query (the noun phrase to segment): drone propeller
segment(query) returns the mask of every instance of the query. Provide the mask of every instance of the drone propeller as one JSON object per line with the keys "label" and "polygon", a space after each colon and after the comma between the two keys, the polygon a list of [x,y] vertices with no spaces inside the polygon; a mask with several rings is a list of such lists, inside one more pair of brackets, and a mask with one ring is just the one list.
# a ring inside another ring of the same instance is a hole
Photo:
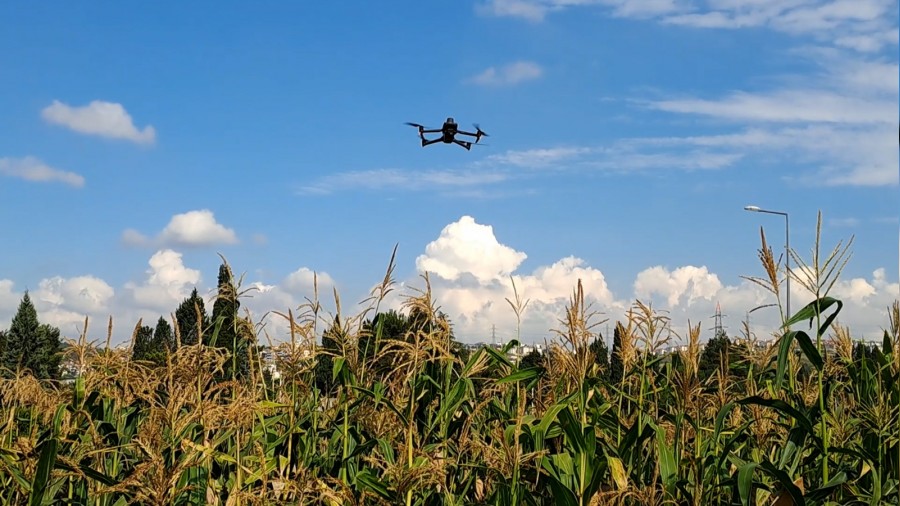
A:
{"label": "drone propeller", "polygon": [[481,130],[479,124],[478,125],[477,123],[472,125],[476,128],[476,135],[479,140],[480,138],[481,137],[485,137],[489,136],[488,134]]}
{"label": "drone propeller", "polygon": [[410,122],[406,122],[405,124],[411,126],[421,129],[425,128],[424,126],[419,124]]}

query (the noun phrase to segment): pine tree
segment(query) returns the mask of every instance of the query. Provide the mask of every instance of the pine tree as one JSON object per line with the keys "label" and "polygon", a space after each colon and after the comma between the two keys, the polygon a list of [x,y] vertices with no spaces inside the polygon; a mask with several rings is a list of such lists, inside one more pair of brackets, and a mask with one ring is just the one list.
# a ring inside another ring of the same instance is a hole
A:
{"label": "pine tree", "polygon": [[28,293],[26,291],[6,335],[6,344],[0,362],[0,366],[6,369],[6,374],[14,374],[20,368],[24,370],[30,370],[35,377],[41,379],[58,379],[59,372],[61,344],[59,328],[40,324],[37,313]]}
{"label": "pine tree", "polygon": [[245,330],[241,325],[243,321],[237,316],[240,305],[237,289],[231,269],[226,263],[222,263],[219,268],[218,281],[218,293],[213,306],[212,319],[213,328],[219,327],[218,333],[210,333],[210,339],[206,344],[212,344],[214,339],[214,347],[224,348],[229,355],[224,365],[224,379],[244,378],[249,375],[249,340]]}
{"label": "pine tree", "polygon": [[594,354],[595,363],[599,365],[601,376],[606,375],[610,367],[609,360],[609,350],[602,335],[599,335],[589,346],[590,351]]}
{"label": "pine tree", "polygon": [[698,376],[701,381],[704,381],[713,375],[720,366],[723,359],[729,364],[729,350],[731,343],[729,337],[723,332],[721,332],[707,342],[701,354],[698,367]]}
{"label": "pine tree", "polygon": [[154,331],[153,327],[147,326],[141,326],[137,329],[132,347],[132,360],[139,361],[150,360],[149,356],[152,350]]}
{"label": "pine tree", "polygon": [[616,385],[620,384],[624,374],[624,365],[621,358],[621,335],[620,330],[621,326],[618,321],[614,329],[613,344],[611,352],[608,373],[608,379],[611,384]]}
{"label": "pine tree", "polygon": [[322,337],[321,352],[316,355],[317,360],[315,372],[315,383],[324,396],[329,396],[335,384],[333,373],[333,355],[341,356],[341,351],[338,342],[342,328],[339,318],[336,316],[332,326],[324,331]]}
{"label": "pine tree", "polygon": [[164,364],[168,353],[174,349],[174,336],[172,328],[168,321],[164,317],[160,316],[155,327],[146,359],[152,361],[157,364]]}
{"label": "pine tree", "polygon": [[201,334],[205,337],[210,331],[210,319],[206,311],[205,304],[203,298],[199,296],[196,288],[194,288],[190,296],[182,301],[175,313],[175,319],[177,323],[181,346],[189,346],[197,344]]}

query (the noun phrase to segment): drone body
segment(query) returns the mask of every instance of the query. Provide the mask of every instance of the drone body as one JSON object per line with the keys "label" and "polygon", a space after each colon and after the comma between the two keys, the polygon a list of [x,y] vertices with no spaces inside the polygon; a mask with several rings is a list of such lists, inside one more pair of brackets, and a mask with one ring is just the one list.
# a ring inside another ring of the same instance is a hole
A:
{"label": "drone body", "polygon": [[[459,129],[457,124],[452,117],[448,117],[440,129],[428,129],[422,125],[414,123],[405,123],[418,129],[422,147],[441,142],[448,144],[456,144],[470,151],[471,146],[478,143],[483,136],[488,136],[475,124],[476,132],[467,132]],[[456,139],[456,135],[465,135],[475,137],[475,142]],[[440,137],[432,139],[426,139],[425,133],[441,133]]]}

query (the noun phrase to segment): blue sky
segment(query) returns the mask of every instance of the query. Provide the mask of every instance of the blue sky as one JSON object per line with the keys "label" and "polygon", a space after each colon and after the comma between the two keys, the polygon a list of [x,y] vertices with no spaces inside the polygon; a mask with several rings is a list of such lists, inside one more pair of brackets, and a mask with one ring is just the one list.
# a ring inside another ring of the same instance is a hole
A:
{"label": "blue sky", "polygon": [[[107,316],[114,316],[116,341],[124,340],[139,317],[149,322],[172,311],[194,286],[211,298],[221,252],[257,293],[244,304],[259,320],[266,311],[294,308],[310,295],[314,271],[326,292],[336,285],[346,308],[361,300],[382,277],[394,244],[399,243],[395,274],[400,295],[424,284],[418,274],[428,270],[439,303],[464,341],[487,340],[494,324],[502,336],[512,335],[516,321],[504,299],[512,296],[510,275],[530,303],[521,328],[524,341],[548,338],[579,277],[603,318],[620,321],[636,298],[669,312],[676,332],[691,321],[710,328],[712,311],[720,303],[733,334],[749,310],[773,300],[742,277],[762,275],[756,255],[762,225],[777,253],[783,248],[784,219],[742,210],[748,203],[791,214],[791,247],[808,260],[820,209],[824,250],[853,237],[853,255],[833,293],[848,302],[841,319],[860,337],[875,338],[888,323],[885,307],[898,297],[898,153],[893,146],[898,108],[898,3],[889,0],[494,0],[473,2],[351,2],[157,3],[152,5],[7,2],[0,7],[0,206],[5,226],[0,265],[0,322],[8,322],[26,289],[36,301],[40,316],[72,336],[87,314],[99,339]],[[450,115],[465,127],[477,122],[491,135],[470,151],[440,144],[422,148],[406,120],[437,127]],[[760,310],[752,317],[761,335],[775,323],[775,313]],[[794,283],[794,308],[810,298]],[[267,330],[278,339],[284,329],[269,317]]]}

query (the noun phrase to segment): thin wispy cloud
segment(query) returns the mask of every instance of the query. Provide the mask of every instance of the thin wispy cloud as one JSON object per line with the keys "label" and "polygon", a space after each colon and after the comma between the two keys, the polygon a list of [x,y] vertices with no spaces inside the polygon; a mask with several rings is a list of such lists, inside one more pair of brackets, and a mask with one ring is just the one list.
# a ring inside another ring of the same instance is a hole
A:
{"label": "thin wispy cloud", "polygon": [[370,170],[345,172],[324,177],[300,188],[297,192],[302,195],[325,195],[348,190],[379,190],[388,188],[400,191],[463,189],[495,184],[507,180],[509,175],[500,171],[446,170],[433,170],[423,171],[392,169],[376,169]]}
{"label": "thin wispy cloud", "polygon": [[511,165],[519,167],[532,168],[542,168],[558,166],[563,163],[576,159],[591,152],[591,148],[585,147],[555,147],[553,148],[540,148],[524,150],[509,150],[501,154],[491,155],[486,158],[485,162],[490,163]]}
{"label": "thin wispy cloud", "polygon": [[874,100],[857,97],[849,97],[837,93],[821,90],[778,90],[767,93],[753,93],[736,91],[720,99],[702,99],[696,98],[661,100],[649,103],[648,107],[662,111],[710,116],[733,120],[784,122],[874,123],[884,123],[887,119],[886,109],[894,105],[890,99]]}
{"label": "thin wispy cloud", "polygon": [[79,133],[115,139],[124,139],[140,144],[153,144],[156,139],[156,133],[154,127],[149,125],[141,129],[135,126],[131,116],[121,104],[96,100],[85,106],[73,106],[54,100],[52,104],[43,109],[41,113],[43,119],[52,124],[63,126]]}
{"label": "thin wispy cloud", "polygon": [[887,45],[898,45],[897,4],[894,0],[700,0],[696,1],[678,0],[488,0],[476,5],[476,13],[488,16],[517,18],[533,22],[542,22],[551,13],[573,8],[586,8],[601,9],[613,17],[647,19],[654,19],[663,24],[705,29],[735,29],[764,27],[793,35],[811,35],[838,46],[865,52],[879,51]]}
{"label": "thin wispy cloud", "polygon": [[84,177],[76,173],[62,170],[52,167],[35,157],[29,156],[22,158],[0,158],[0,175],[10,177],[21,179],[32,182],[49,183],[62,183],[73,187],[80,188],[84,186],[85,182]]}
{"label": "thin wispy cloud", "polygon": [[487,86],[510,86],[540,78],[543,74],[543,70],[537,63],[526,61],[519,61],[498,67],[491,66],[480,73],[467,79],[466,82],[478,85]]}

